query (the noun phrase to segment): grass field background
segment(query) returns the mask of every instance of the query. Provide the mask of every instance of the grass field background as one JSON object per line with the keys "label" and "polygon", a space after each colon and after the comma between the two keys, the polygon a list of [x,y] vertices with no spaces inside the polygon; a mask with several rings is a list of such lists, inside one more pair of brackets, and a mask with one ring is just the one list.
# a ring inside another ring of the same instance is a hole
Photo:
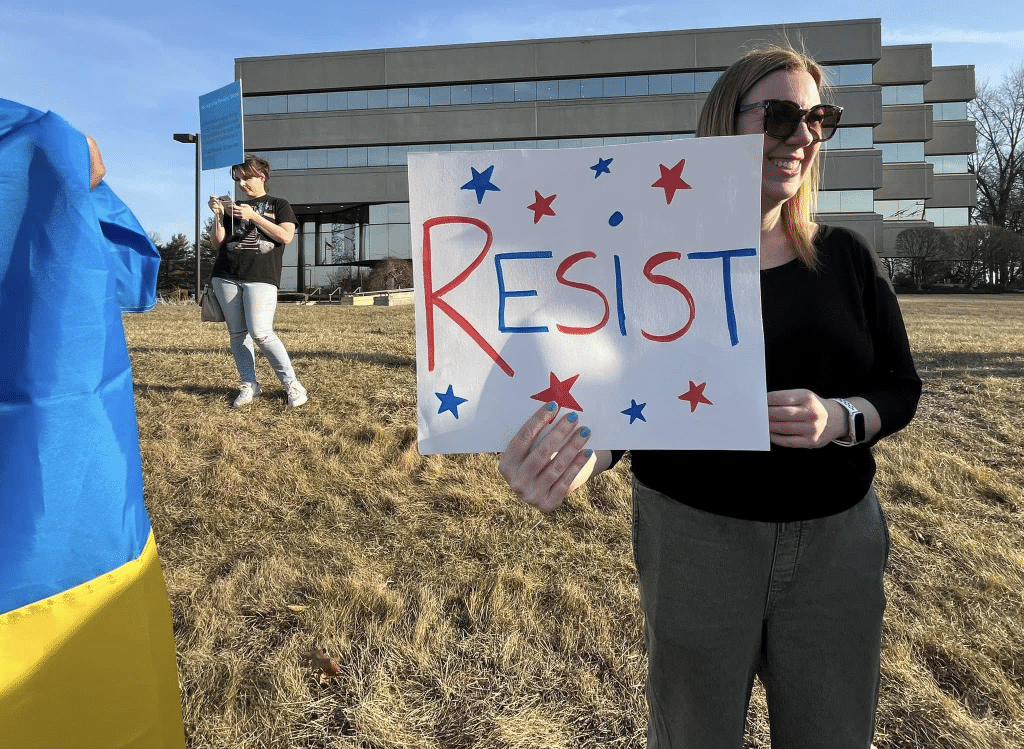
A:
{"label": "grass field background", "polygon": [[[147,497],[171,598],[187,732],[191,749],[317,747],[499,748],[641,747],[646,723],[643,684],[646,664],[632,555],[628,470],[622,464],[572,495],[561,510],[546,516],[517,502],[488,455],[420,456],[416,448],[415,338],[412,307],[370,308],[281,305],[276,325],[311,401],[291,411],[265,360],[258,363],[265,394],[245,410],[230,409],[237,382],[223,325],[200,323],[196,306],[160,305],[152,313],[124,318],[133,362]],[[900,297],[925,390],[915,423],[877,447],[879,496],[889,516],[892,537],[877,743],[878,749],[1009,749],[1024,746],[1024,352],[1024,297],[1012,295]],[[768,747],[765,701],[758,688],[753,700],[745,745]],[[311,669],[308,654],[318,647],[333,661]]]}

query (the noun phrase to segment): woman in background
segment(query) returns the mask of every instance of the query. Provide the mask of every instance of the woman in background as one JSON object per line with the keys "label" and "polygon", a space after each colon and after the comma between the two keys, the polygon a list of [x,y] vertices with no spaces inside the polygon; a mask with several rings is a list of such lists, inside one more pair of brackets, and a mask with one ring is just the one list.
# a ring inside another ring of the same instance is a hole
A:
{"label": "woman in background", "polygon": [[264,159],[247,154],[244,163],[232,166],[231,175],[248,198],[239,202],[224,202],[212,195],[208,203],[215,216],[211,234],[212,247],[219,251],[212,273],[211,286],[221,305],[229,333],[231,350],[241,381],[240,391],[232,406],[237,408],[248,404],[262,392],[256,377],[254,341],[258,344],[285,389],[288,405],[297,408],[308,400],[306,390],[296,378],[289,355],[273,328],[282,269],[284,246],[292,241],[298,221],[288,201],[267,194],[270,176],[270,164]]}
{"label": "woman in background", "polygon": [[[872,444],[909,424],[921,392],[900,310],[887,281],[878,275],[871,250],[856,233],[813,222],[819,178],[819,146],[834,134],[842,109],[822,103],[823,71],[815,61],[790,49],[771,48],[748,53],[725,72],[708,96],[698,126],[697,137],[763,133],[760,263],[771,450],[767,452],[723,451],[633,451],[634,543],[649,660],[647,695],[649,710],[648,747],[740,748],[754,676],[758,675],[766,689],[773,748],[869,749],[878,699],[884,570],[890,546],[886,522],[874,491]],[[558,507],[566,493],[615,463],[622,453],[585,450],[590,432],[573,413],[543,431],[557,416],[556,404],[547,404],[519,430],[498,466],[517,495],[546,511]]]}

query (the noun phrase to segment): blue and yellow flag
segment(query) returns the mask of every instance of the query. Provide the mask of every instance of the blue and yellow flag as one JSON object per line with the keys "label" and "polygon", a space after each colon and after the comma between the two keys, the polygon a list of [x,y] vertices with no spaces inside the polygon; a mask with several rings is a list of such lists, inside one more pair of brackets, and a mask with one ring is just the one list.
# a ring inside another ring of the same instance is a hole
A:
{"label": "blue and yellow flag", "polygon": [[0,745],[14,749],[62,747],[116,749],[185,748],[169,602],[143,497],[142,472],[130,365],[120,311],[144,311],[153,307],[159,254],[133,215],[103,182],[92,191],[86,138],[58,116],[0,99],[0,540]]}

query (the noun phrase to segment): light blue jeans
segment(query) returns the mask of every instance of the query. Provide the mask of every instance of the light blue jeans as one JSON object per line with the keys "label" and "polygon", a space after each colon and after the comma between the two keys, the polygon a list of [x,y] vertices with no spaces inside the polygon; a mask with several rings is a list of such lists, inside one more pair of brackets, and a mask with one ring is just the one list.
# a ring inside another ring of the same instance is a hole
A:
{"label": "light blue jeans", "polygon": [[688,507],[634,480],[634,549],[639,578],[649,664],[647,695],[650,715],[648,749],[740,749],[753,681],[757,674],[766,688],[772,749],[868,749],[872,740],[878,696],[882,623],[885,600],[882,580],[890,546],[887,525],[873,488],[857,505],[838,515],[803,522],[773,523],[732,519]]}
{"label": "light blue jeans", "polygon": [[215,277],[211,278],[211,286],[221,305],[230,337],[230,346],[241,382],[256,382],[254,341],[259,347],[281,382],[286,388],[296,378],[289,356],[283,344],[274,331],[273,325],[276,309],[278,288],[272,284],[253,282],[242,282]]}

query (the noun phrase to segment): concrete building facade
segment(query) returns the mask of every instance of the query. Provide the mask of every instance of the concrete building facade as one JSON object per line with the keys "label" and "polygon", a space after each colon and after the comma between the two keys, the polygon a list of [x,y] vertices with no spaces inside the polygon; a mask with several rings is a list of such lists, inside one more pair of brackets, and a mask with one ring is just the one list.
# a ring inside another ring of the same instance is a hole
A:
{"label": "concrete building facade", "polygon": [[787,41],[805,49],[827,68],[834,102],[845,107],[840,129],[827,145],[819,207],[822,222],[848,226],[864,235],[882,256],[897,256],[903,249],[897,239],[902,229],[966,224],[975,200],[974,176],[967,173],[967,156],[975,150],[974,124],[967,118],[967,104],[974,96],[974,66],[932,67],[930,45],[882,46],[879,19],[794,24],[784,27],[761,26],[236,59],[235,74],[242,81],[246,151],[266,157],[273,167],[272,193],[289,199],[301,224],[286,252],[282,288],[306,291],[335,284],[355,262],[411,257],[406,161],[409,151],[484,150],[503,148],[563,148],[692,137],[708,91],[727,66],[753,46]]}

